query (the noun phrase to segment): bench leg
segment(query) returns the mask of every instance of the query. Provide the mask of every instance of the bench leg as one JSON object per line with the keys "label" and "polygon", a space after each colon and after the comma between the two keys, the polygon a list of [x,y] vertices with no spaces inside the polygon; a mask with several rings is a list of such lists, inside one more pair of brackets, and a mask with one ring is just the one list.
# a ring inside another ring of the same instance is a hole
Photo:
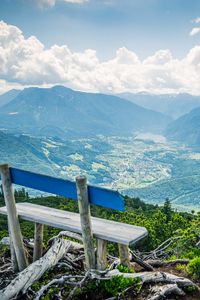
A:
{"label": "bench leg", "polygon": [[118,244],[119,250],[120,264],[121,264],[130,268],[131,267],[130,263],[129,252],[129,247],[126,245]]}
{"label": "bench leg", "polygon": [[19,271],[17,260],[17,259],[14,247],[13,242],[11,235],[10,229],[9,227],[9,223],[7,220],[8,224],[8,228],[10,241],[10,251],[12,266],[13,270],[15,273]]}
{"label": "bench leg", "polygon": [[107,267],[107,241],[101,239],[97,239],[97,269],[100,270],[105,270]]}
{"label": "bench leg", "polygon": [[76,178],[76,183],[78,199],[78,203],[79,209],[80,219],[82,234],[84,248],[85,256],[85,266],[87,270],[95,269],[96,265],[95,254],[93,242],[93,235],[91,225],[90,207],[89,203],[87,185],[87,180],[85,176],[79,176],[77,177]]}
{"label": "bench leg", "polygon": [[0,169],[2,184],[4,197],[6,205],[8,217],[9,229],[12,241],[16,256],[19,269],[19,271],[21,271],[27,267],[28,263],[25,252],[22,235],[21,232],[20,225],[17,213],[16,205],[15,201],[14,192],[11,179],[9,167],[8,165],[0,165]]}
{"label": "bench leg", "polygon": [[43,250],[43,244],[42,246],[43,240],[43,228],[44,228],[43,224],[35,223],[34,241],[34,246],[33,261],[35,261],[39,259],[40,258],[41,258]]}

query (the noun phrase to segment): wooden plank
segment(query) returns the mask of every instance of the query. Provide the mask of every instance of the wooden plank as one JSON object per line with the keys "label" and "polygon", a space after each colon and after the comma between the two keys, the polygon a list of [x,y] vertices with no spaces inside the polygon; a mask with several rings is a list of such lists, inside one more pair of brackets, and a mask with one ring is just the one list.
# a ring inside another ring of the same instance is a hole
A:
{"label": "wooden plank", "polygon": [[[24,202],[26,203],[17,203],[17,209],[18,215],[23,219],[31,221],[38,223],[45,224],[53,227],[71,231],[74,232],[81,233],[80,218],[80,214],[76,213],[65,211],[43,206]],[[93,235],[97,238],[121,244],[131,245],[148,235],[147,230],[143,227],[122,223],[94,217],[91,217]],[[0,213],[6,214],[6,207],[0,207]]]}
{"label": "wooden plank", "polygon": [[97,239],[97,269],[100,270],[105,270],[107,267],[107,241],[99,239]]}
{"label": "wooden plank", "polygon": [[76,181],[78,200],[79,211],[80,217],[81,229],[83,241],[85,255],[85,259],[86,269],[89,270],[95,269],[96,265],[95,260],[95,254],[93,242],[93,238],[91,222],[90,207],[88,198],[87,181],[86,177],[84,176],[78,176],[77,178],[76,176]]}
{"label": "wooden plank", "polygon": [[[5,164],[0,166],[0,170],[2,182],[3,192],[7,210],[8,218],[8,223],[9,231],[11,235],[11,240],[13,244],[14,250],[17,260],[19,271],[21,271],[26,268],[28,264],[23,243],[23,240],[17,213],[15,200],[14,196],[14,192],[12,186],[12,182],[11,182],[9,166]],[[14,253],[11,254],[14,255]]]}
{"label": "wooden plank", "polygon": [[[76,187],[76,183],[72,181],[39,174],[18,169],[14,168],[10,168],[11,177],[12,183],[46,192],[62,196],[70,198],[74,200],[78,200],[77,195]],[[93,204],[99,205],[105,207],[115,209],[120,211],[124,211],[124,200],[122,196],[116,191],[98,187],[88,185],[88,192],[89,202]]]}
{"label": "wooden plank", "polygon": [[33,258],[33,262],[41,258],[43,250],[43,229],[44,225],[39,223],[35,223],[34,240],[34,247]]}

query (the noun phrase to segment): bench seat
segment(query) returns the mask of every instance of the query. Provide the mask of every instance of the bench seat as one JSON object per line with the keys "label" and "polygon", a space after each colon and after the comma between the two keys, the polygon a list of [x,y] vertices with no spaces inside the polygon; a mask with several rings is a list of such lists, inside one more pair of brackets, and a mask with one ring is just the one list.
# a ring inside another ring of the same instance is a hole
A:
{"label": "bench seat", "polygon": [[[16,204],[17,210],[18,215],[21,219],[43,224],[81,234],[80,216],[79,213],[75,213],[71,212],[48,207],[25,202]],[[104,219],[93,217],[91,217],[93,235],[97,238],[124,245],[132,246],[139,240],[144,238],[148,234],[146,228],[132,225]],[[0,214],[7,215],[6,207],[0,207]]]}

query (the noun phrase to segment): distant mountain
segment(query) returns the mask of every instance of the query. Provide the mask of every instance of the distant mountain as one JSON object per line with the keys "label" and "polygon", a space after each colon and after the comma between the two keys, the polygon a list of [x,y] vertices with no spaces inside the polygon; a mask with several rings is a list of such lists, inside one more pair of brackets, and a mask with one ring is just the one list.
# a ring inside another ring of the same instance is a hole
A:
{"label": "distant mountain", "polygon": [[160,112],[170,116],[175,119],[189,112],[193,109],[199,107],[200,107],[200,98],[199,96],[195,96],[188,94],[171,94],[159,95],[155,95],[144,93],[133,94],[129,93],[125,93],[118,95],[145,108]]}
{"label": "distant mountain", "polygon": [[181,117],[170,124],[169,125],[166,130],[166,136],[169,138],[176,140],[181,141],[190,145],[196,145],[200,146],[200,108],[196,108],[189,113]]}
{"label": "distant mountain", "polygon": [[0,107],[1,107],[8,103],[16,97],[21,91],[22,90],[19,90],[13,89],[1,95],[0,96]]}
{"label": "distant mountain", "polygon": [[16,132],[21,132],[44,136],[73,137],[93,136],[98,134],[109,135],[127,135],[137,131],[144,132],[161,132],[172,119],[160,113],[148,110],[128,101],[115,96],[109,95],[89,93],[85,93],[71,90],[62,86],[56,86],[48,89],[36,88],[28,88],[19,93],[14,99],[0,109],[0,128],[4,128],[12,130]]}

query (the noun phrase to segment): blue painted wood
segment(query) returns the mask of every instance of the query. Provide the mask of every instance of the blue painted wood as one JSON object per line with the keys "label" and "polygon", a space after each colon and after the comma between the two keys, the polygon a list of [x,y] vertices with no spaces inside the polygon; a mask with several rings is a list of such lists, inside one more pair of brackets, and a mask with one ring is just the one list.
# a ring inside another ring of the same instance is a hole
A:
{"label": "blue painted wood", "polygon": [[[77,201],[77,196],[76,183],[72,181],[39,174],[15,168],[10,168],[11,178],[12,183],[46,192],[66,197],[70,198]],[[94,186],[88,185],[89,202],[93,204],[99,205],[104,207],[109,208],[115,209],[120,211],[124,211],[124,200],[122,196],[116,191],[111,190]]]}

